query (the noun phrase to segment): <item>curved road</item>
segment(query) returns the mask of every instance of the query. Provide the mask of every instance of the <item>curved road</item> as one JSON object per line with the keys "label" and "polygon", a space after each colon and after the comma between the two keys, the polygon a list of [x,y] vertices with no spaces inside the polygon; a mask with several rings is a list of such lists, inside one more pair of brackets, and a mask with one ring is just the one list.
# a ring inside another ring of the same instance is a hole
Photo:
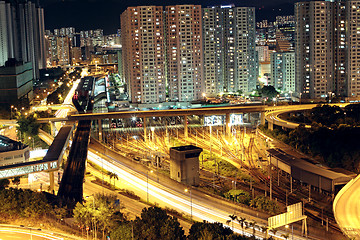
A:
{"label": "curved road", "polygon": [[[320,104],[305,104],[301,105],[293,105],[283,106],[269,107],[266,109],[267,111],[265,115],[265,119],[270,123],[272,123],[275,125],[287,128],[294,129],[298,126],[299,126],[299,123],[290,122],[279,118],[279,115],[288,112],[306,110],[311,109],[319,105]],[[327,105],[334,106],[345,107],[345,106],[349,104],[350,103],[337,103],[333,104],[329,104]],[[311,126],[306,124],[305,128],[310,128]]]}
{"label": "curved road", "polygon": [[[336,196],[333,203],[333,210],[336,221],[343,232],[345,234],[351,239],[360,239],[360,201],[359,203],[360,195],[360,174],[354,179],[352,180],[343,187]],[[296,128],[299,124],[280,119],[279,116],[281,114],[293,110],[303,110],[312,108],[316,106],[316,104],[311,104],[309,105],[297,106],[286,108],[276,109],[266,114],[266,120],[276,125],[289,128]],[[340,107],[344,107],[350,103],[344,103],[342,104],[329,104],[332,105],[336,105]],[[310,125],[306,125],[305,127],[310,128]]]}
{"label": "curved road", "polygon": [[336,196],[333,205],[333,209],[335,218],[341,229],[350,239],[360,239],[360,205],[359,201],[360,197],[360,174],[354,179],[352,180],[342,188]]}

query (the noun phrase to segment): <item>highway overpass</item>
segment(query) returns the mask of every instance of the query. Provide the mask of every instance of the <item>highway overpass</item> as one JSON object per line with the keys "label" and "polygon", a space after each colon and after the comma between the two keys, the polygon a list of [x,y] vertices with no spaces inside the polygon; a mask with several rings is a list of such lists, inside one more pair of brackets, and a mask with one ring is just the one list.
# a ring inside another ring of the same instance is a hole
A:
{"label": "highway overpass", "polygon": [[[297,123],[296,123],[284,120],[278,116],[284,113],[308,110],[313,108],[319,105],[320,104],[302,104],[300,105],[291,105],[281,106],[267,107],[266,109],[267,111],[265,115],[265,118],[268,123],[268,128],[273,131],[273,126],[276,125],[284,128],[293,129],[294,129],[301,124]],[[351,103],[336,103],[334,104],[327,104],[325,105],[344,107]],[[306,128],[311,128],[311,125],[305,125]]]}
{"label": "highway overpass", "polygon": [[336,221],[343,232],[345,234],[351,239],[360,239],[360,205],[359,201],[360,197],[360,174],[354,179],[352,180],[342,188],[336,196],[333,205],[333,210]]}

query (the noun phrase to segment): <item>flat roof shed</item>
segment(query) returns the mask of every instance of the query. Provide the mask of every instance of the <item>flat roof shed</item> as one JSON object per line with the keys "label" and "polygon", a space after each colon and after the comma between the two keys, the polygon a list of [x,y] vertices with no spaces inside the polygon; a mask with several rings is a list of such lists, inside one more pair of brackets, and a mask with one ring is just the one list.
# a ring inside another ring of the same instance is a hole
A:
{"label": "flat roof shed", "polygon": [[271,164],[286,172],[291,175],[291,177],[304,183],[309,184],[320,189],[331,193],[335,193],[337,191],[336,186],[340,186],[344,185],[352,179],[352,177],[342,173],[332,171],[331,169],[316,165],[299,158],[297,158],[278,149],[270,149],[266,151],[269,153],[270,157]]}

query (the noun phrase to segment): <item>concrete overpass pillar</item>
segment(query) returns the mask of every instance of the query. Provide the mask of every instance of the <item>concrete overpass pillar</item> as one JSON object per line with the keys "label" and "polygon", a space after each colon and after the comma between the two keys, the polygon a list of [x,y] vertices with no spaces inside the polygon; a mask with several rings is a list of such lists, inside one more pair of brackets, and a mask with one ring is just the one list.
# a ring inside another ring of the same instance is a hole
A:
{"label": "concrete overpass pillar", "polygon": [[50,134],[51,136],[55,136],[55,133],[56,127],[54,122],[50,122],[49,120],[50,128]]}
{"label": "concrete overpass pillar", "polygon": [[261,125],[265,125],[265,112],[260,112],[260,121]]}
{"label": "concrete overpass pillar", "polygon": [[50,185],[50,190],[49,188],[50,193],[53,193],[54,189],[54,185],[55,187],[54,182],[54,173],[52,170],[50,173],[49,171]]}
{"label": "concrete overpass pillar", "polygon": [[186,140],[188,137],[188,123],[187,122],[188,118],[186,114],[184,117],[184,136]]}
{"label": "concrete overpass pillar", "polygon": [[227,138],[228,136],[229,138],[231,129],[230,122],[230,113],[226,113],[225,123],[226,123],[225,129],[226,135]]}
{"label": "concrete overpass pillar", "polygon": [[269,121],[268,124],[268,128],[269,130],[273,130],[273,122]]}
{"label": "concrete overpass pillar", "polygon": [[145,142],[147,142],[147,130],[146,119],[144,116],[143,121],[144,138]]}
{"label": "concrete overpass pillar", "polygon": [[98,138],[99,136],[99,141],[102,142],[103,136],[102,137],[103,132],[102,127],[102,121],[100,118],[98,121],[98,125],[99,133],[97,134],[99,134]]}

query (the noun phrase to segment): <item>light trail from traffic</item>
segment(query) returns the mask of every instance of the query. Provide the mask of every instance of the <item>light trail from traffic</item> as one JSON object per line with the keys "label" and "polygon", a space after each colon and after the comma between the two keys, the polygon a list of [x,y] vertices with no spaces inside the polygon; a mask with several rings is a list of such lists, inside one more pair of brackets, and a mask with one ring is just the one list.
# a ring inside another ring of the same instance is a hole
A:
{"label": "light trail from traffic", "polygon": [[[191,200],[188,195],[161,185],[141,174],[127,167],[115,159],[112,158],[108,159],[102,158],[101,154],[90,151],[88,153],[88,159],[98,165],[103,167],[105,170],[115,172],[119,178],[126,182],[139,192],[143,194],[148,192],[153,202],[162,203],[166,206],[171,206],[180,211],[185,212],[190,215],[190,208],[192,204],[192,215],[198,220],[205,220],[211,222],[219,222],[224,223],[229,219],[229,215],[232,214],[220,209],[219,206],[214,208],[214,204],[208,205],[205,200],[193,193]],[[243,230],[238,223],[234,222],[234,232],[241,234]],[[263,232],[262,234],[257,228],[257,239],[262,239]],[[281,237],[282,231],[278,231],[276,237],[284,239],[286,238]],[[294,235],[294,239],[306,239],[302,237]],[[253,236],[249,232],[245,232],[247,236]],[[245,229],[248,231],[252,231],[252,229]],[[154,201],[155,198],[159,201]]]}
{"label": "light trail from traffic", "polygon": [[343,187],[336,196],[334,200],[333,207],[334,214],[336,221],[339,225],[342,231],[351,239],[360,239],[360,206],[359,202],[360,196],[360,174],[354,179],[352,180]]}
{"label": "light trail from traffic", "polygon": [[[80,79],[77,79],[79,80],[73,82],[73,85],[69,92],[64,100],[63,105],[65,106],[71,104],[72,104],[72,98],[79,83],[80,83]],[[70,109],[70,108],[68,109],[60,109],[56,111],[55,116],[55,117],[59,118],[63,118],[66,117]]]}
{"label": "light trail from traffic", "polygon": [[[38,230],[34,229],[30,230],[30,228],[28,229],[8,228],[10,227],[5,228],[1,227],[0,229],[0,233],[2,233],[2,235],[9,234],[11,234],[11,238],[21,238],[25,237],[33,239],[33,237],[38,237],[35,239],[41,239],[58,240],[62,240],[65,238],[61,237],[57,237],[52,235],[48,233],[39,232]],[[6,238],[1,238],[4,239]]]}

